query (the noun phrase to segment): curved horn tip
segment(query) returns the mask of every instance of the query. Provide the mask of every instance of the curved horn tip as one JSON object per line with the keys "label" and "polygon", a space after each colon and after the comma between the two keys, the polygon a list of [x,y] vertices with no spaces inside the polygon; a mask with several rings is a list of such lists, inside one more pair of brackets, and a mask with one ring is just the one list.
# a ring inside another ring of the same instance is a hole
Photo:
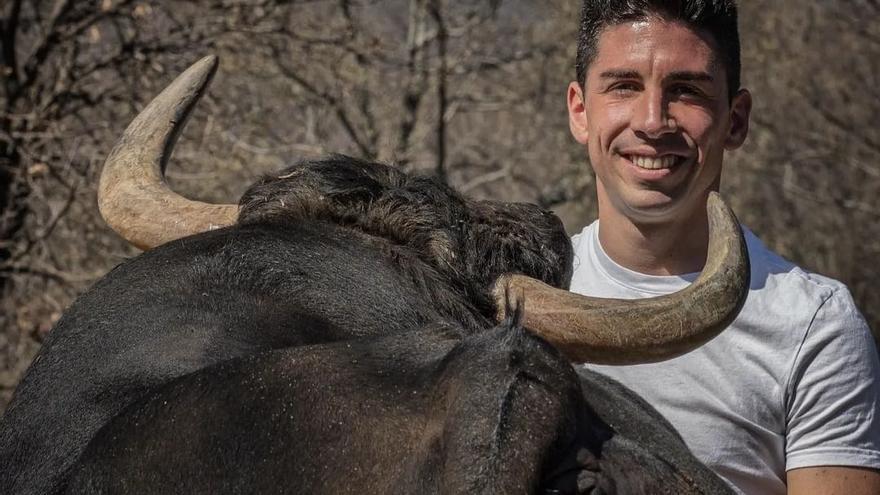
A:
{"label": "curved horn tip", "polygon": [[155,97],[148,107],[154,104],[161,106],[169,105],[176,107],[181,104],[183,108],[187,108],[204,93],[219,68],[219,57],[215,55],[208,55],[192,64],[172,81],[160,94]]}
{"label": "curved horn tip", "polygon": [[170,83],[153,101],[156,102],[162,102],[167,98],[172,101],[183,99],[184,107],[189,107],[188,102],[192,97],[199,98],[209,85],[217,71],[219,66],[219,57],[216,55],[209,55],[204,57],[192,64]]}
{"label": "curved horn tip", "polygon": [[198,61],[194,65],[199,65],[204,64],[214,66],[216,66],[219,60],[218,56],[214,54],[210,54],[205,56]]}
{"label": "curved horn tip", "polygon": [[188,75],[192,73],[203,74],[209,78],[213,76],[219,65],[219,56],[212,54],[204,57],[191,65],[184,73]]}

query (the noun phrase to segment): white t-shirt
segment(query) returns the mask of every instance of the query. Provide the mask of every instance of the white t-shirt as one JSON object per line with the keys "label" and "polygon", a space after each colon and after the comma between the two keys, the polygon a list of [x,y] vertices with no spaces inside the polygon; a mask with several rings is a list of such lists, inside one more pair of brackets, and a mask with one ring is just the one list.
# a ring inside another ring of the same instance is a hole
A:
{"label": "white t-shirt", "polygon": [[[659,363],[627,366],[584,365],[622,382],[658,409],[680,433],[694,454],[738,491],[747,494],[786,494],[785,471],[801,467],[835,465],[880,468],[880,366],[871,333],[843,283],[803,270],[768,250],[752,232],[745,231],[751,264],[751,288],[744,306],[736,320],[719,336],[691,353]],[[682,289],[696,278],[698,273],[681,276],[649,276],[629,270],[613,262],[600,247],[597,221],[572,238],[575,255],[571,291],[584,295],[633,299],[665,294]]]}

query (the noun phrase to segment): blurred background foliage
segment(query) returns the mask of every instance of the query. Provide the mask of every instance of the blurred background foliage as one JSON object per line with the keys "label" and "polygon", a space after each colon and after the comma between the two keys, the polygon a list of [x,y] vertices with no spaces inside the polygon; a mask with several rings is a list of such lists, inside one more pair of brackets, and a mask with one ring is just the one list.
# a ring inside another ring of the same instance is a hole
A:
{"label": "blurred background foliage", "polygon": [[[47,333],[76,295],[121,261],[138,253],[107,229],[97,212],[95,190],[103,159],[137,111],[189,64],[211,52],[221,57],[219,73],[180,141],[167,177],[173,188],[190,197],[221,202],[235,200],[254,179],[296,160],[337,152],[393,162],[408,170],[438,175],[468,195],[539,203],[558,212],[572,234],[595,218],[594,178],[584,153],[569,136],[564,91],[572,77],[579,1],[571,0],[4,0],[0,6],[0,345],[0,411]],[[878,0],[741,0],[744,83],[756,98],[751,133],[745,148],[728,156],[722,188],[741,220],[781,254],[808,268],[844,280],[875,330],[880,322],[880,293],[873,287],[880,279],[880,195],[880,8]]]}

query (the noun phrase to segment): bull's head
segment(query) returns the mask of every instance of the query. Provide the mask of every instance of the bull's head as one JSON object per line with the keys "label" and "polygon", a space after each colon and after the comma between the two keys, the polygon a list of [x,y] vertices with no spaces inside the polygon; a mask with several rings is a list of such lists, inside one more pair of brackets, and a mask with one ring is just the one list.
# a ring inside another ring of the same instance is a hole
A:
{"label": "bull's head", "polygon": [[[494,293],[499,319],[504,318],[510,295],[525,300],[526,326],[553,344],[573,361],[609,364],[628,364],[664,360],[696,348],[715,336],[733,320],[744,302],[749,286],[749,266],[746,248],[737,220],[717,194],[712,193],[707,204],[710,235],[708,256],[703,272],[691,286],[675,294],[633,301],[583,297],[522,275],[510,274],[501,276],[494,284]],[[196,102],[206,89],[217,67],[217,57],[210,56],[194,64],[149,104],[129,126],[107,160],[101,178],[98,196],[100,210],[108,224],[125,239],[141,248],[149,248],[192,234],[234,224],[239,215],[239,206],[232,204],[218,205],[189,200],[173,192],[164,182],[164,171],[175,142]]]}

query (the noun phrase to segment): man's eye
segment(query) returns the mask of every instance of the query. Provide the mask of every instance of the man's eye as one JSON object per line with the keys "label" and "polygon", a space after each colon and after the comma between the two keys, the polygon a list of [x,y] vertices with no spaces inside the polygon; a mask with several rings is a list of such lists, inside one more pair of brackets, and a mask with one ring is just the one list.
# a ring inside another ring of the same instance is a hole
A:
{"label": "man's eye", "polygon": [[611,92],[619,94],[628,94],[634,92],[638,90],[638,86],[634,83],[624,82],[620,82],[622,83],[617,83],[611,86],[609,89]]}
{"label": "man's eye", "polygon": [[677,85],[670,88],[670,93],[674,96],[693,96],[697,97],[702,96],[702,92],[697,88],[687,85]]}

